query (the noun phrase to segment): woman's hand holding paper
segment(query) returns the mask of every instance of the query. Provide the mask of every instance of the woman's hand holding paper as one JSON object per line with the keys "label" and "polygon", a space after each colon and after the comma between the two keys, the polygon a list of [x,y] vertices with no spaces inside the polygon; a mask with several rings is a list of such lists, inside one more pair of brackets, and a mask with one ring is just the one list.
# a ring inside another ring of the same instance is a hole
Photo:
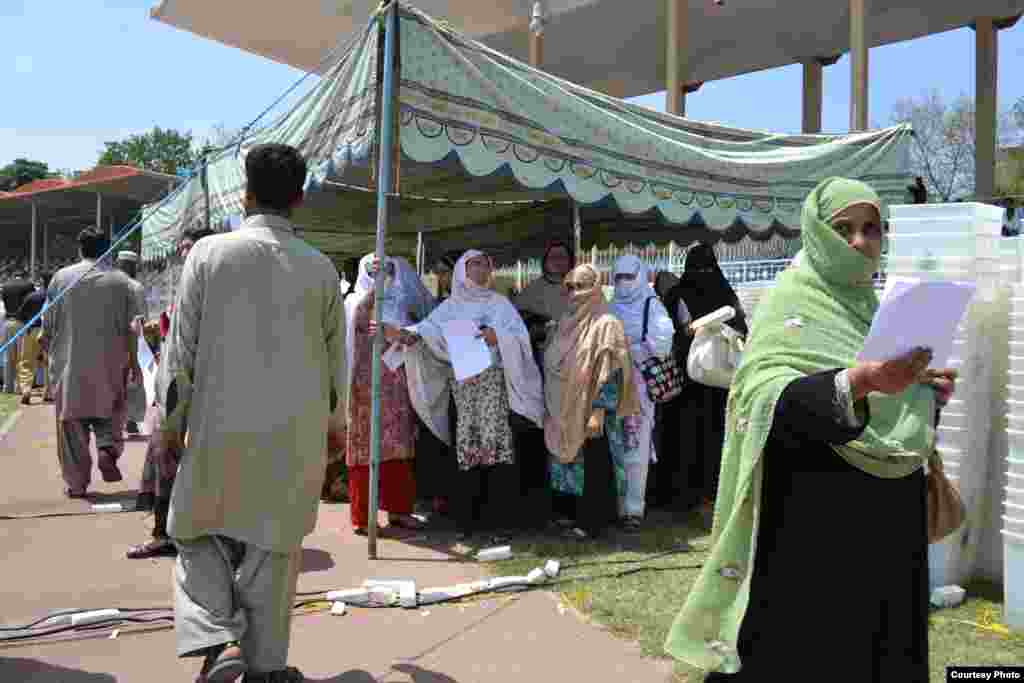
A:
{"label": "woman's hand holding paper", "polygon": [[932,350],[924,348],[918,348],[900,357],[886,361],[870,361],[862,362],[850,370],[849,376],[854,399],[859,400],[872,392],[892,395],[901,393],[911,385],[922,380],[932,359]]}
{"label": "woman's hand holding paper", "polygon": [[958,371],[951,369],[943,369],[939,370],[926,370],[923,382],[930,385],[935,391],[937,404],[941,407],[945,406],[950,400],[955,390],[955,384],[958,377]]}
{"label": "woman's hand holding paper", "polygon": [[477,336],[478,338],[482,338],[489,347],[496,347],[498,344],[496,333],[493,328],[485,326],[481,328],[480,332]]}

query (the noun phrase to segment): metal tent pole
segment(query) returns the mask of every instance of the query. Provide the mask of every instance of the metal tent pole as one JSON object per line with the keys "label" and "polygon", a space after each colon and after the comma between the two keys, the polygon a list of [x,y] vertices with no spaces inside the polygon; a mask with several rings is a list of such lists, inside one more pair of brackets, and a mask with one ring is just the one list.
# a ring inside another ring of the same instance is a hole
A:
{"label": "metal tent pole", "polygon": [[37,236],[38,224],[37,215],[38,215],[36,202],[32,202],[31,207],[31,225],[30,248],[30,278],[34,281],[36,276],[37,266]]}
{"label": "metal tent pole", "polygon": [[[378,158],[376,256],[382,265],[375,280],[375,302],[382,301],[385,280],[383,267],[389,211],[389,197],[393,182],[393,126],[396,82],[394,70],[398,25],[397,2],[393,0],[385,9],[383,77],[381,116],[379,120],[380,150]],[[380,305],[374,305],[376,328],[372,356],[372,383],[371,446],[368,523],[368,554],[370,559],[377,559],[377,530],[379,470],[381,442],[381,362],[384,345],[384,339]]]}
{"label": "metal tent pole", "polygon": [[579,263],[580,256],[582,253],[582,224],[579,206],[574,199],[572,202],[573,216],[574,242],[574,257]]}
{"label": "metal tent pole", "polygon": [[204,199],[204,229],[208,231],[211,229],[211,215],[208,170],[208,149],[204,148],[203,153],[201,173],[201,180]]}

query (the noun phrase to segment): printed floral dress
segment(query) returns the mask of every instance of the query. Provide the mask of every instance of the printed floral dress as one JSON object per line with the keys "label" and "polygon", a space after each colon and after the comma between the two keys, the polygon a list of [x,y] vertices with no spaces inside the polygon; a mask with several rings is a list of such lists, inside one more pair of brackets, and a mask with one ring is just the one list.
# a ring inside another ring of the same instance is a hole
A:
{"label": "printed floral dress", "polygon": [[[625,456],[630,450],[638,447],[638,432],[635,418],[619,418],[615,411],[617,405],[621,382],[621,373],[616,373],[615,377],[604,385],[593,403],[594,409],[605,409],[604,428],[611,452],[617,492],[618,497],[624,496],[626,481],[624,463]],[[561,463],[552,458],[550,463],[551,485],[556,492],[581,497],[584,489],[584,464],[582,459],[567,464]]]}

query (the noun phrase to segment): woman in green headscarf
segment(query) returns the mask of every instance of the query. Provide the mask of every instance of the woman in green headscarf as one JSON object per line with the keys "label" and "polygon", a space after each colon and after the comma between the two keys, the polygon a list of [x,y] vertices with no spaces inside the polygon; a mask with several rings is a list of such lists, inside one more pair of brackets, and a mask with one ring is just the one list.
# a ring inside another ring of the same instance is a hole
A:
{"label": "woman in green headscarf", "polygon": [[713,525],[711,553],[669,634],[665,649],[675,658],[712,673],[707,681],[829,680],[862,683],[928,683],[928,584],[924,462],[933,451],[936,390],[945,401],[953,389],[954,373],[926,370],[932,355],[926,348],[884,363],[856,361],[879,303],[871,280],[880,262],[884,213],[877,193],[861,182],[834,177],[821,183],[807,198],[801,215],[803,251],[756,309],[743,360],[729,394],[721,472]]}

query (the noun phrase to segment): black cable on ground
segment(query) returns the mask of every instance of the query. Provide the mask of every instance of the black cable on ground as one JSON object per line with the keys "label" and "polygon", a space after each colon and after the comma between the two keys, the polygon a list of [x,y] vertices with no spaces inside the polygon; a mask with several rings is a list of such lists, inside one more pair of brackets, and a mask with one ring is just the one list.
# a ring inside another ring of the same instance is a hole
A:
{"label": "black cable on ground", "polygon": [[163,622],[173,623],[174,619],[170,615],[152,618],[132,617],[118,617],[85,625],[67,625],[46,630],[22,634],[0,636],[0,643],[11,642],[42,638],[74,631],[76,632],[92,630],[100,630],[125,623],[138,623],[145,624]]}

